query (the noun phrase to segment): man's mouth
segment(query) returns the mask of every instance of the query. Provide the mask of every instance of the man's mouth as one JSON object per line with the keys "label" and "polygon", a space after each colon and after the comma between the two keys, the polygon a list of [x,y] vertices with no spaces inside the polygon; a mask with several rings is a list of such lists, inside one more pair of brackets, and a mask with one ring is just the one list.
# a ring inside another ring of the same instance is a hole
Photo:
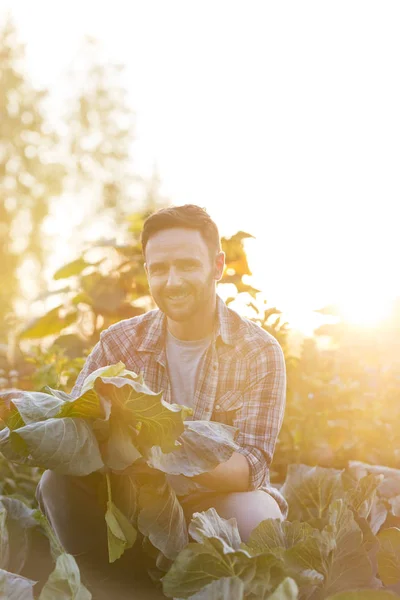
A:
{"label": "man's mouth", "polygon": [[186,299],[190,294],[190,292],[183,292],[183,293],[167,295],[167,299],[171,301],[181,301]]}

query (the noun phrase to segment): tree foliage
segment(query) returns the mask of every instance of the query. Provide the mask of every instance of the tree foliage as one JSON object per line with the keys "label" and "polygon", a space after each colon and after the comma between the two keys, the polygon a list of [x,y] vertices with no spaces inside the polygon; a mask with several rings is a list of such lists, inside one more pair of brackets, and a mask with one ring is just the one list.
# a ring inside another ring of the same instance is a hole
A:
{"label": "tree foliage", "polygon": [[37,268],[38,279],[45,263],[45,257],[43,251],[41,226],[48,212],[50,198],[60,193],[65,172],[54,151],[57,143],[57,135],[45,119],[43,107],[46,92],[33,87],[23,68],[24,49],[16,40],[16,31],[9,20],[0,32],[0,112],[2,116],[0,130],[0,257],[2,265],[2,285],[0,291],[0,340],[6,340],[7,326],[6,316],[14,310],[14,303],[21,290],[18,278],[18,269],[28,260],[32,259]]}

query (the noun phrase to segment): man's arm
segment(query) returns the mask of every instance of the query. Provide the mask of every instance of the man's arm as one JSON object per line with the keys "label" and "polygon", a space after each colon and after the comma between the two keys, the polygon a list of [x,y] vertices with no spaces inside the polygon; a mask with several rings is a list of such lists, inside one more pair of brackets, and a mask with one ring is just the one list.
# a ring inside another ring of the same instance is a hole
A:
{"label": "man's arm", "polygon": [[201,474],[193,477],[194,481],[211,489],[222,492],[247,491],[249,487],[250,468],[249,463],[243,455],[235,451],[230,458],[225,462],[220,464],[210,472]]}
{"label": "man's arm", "polygon": [[286,394],[286,370],[283,352],[278,342],[274,338],[266,342],[265,347],[249,360],[249,383],[243,394],[243,405],[237,412],[233,425],[239,429],[239,435],[236,441],[240,447],[229,460],[217,466],[213,471],[194,477],[195,481],[218,491],[248,491],[257,489],[269,480],[269,468],[271,464],[276,442],[282,423],[284,414]]}

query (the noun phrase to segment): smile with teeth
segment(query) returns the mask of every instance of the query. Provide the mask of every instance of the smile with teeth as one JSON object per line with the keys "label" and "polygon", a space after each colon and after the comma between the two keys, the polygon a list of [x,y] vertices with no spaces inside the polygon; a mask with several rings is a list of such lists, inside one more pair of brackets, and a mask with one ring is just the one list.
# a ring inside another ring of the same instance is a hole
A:
{"label": "smile with teeth", "polygon": [[167,298],[170,300],[182,300],[189,296],[189,292],[185,292],[185,293],[176,294],[172,295],[168,295]]}

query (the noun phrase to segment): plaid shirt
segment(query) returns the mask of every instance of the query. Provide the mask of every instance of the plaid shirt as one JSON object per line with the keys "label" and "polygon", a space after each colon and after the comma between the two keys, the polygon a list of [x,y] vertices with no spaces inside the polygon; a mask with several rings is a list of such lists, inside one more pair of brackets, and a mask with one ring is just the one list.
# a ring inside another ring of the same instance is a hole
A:
{"label": "plaid shirt", "polygon": [[[246,457],[250,467],[250,490],[264,489],[276,499],[285,518],[287,514],[287,504],[282,495],[269,484],[269,470],[284,414],[286,391],[286,373],[284,356],[281,347],[275,338],[252,321],[242,317],[225,305],[221,298],[217,295],[217,320],[212,340],[201,366],[193,404],[193,419],[223,422],[239,429],[237,441],[239,447],[238,451]],[[165,343],[166,317],[158,308],[140,316],[120,321],[101,333],[100,339],[87,359],[72,391],[73,396],[78,396],[85,378],[97,368],[122,361],[128,369],[138,373],[142,372],[147,385],[154,391],[163,390],[164,401],[171,402],[171,389],[167,368]]]}

